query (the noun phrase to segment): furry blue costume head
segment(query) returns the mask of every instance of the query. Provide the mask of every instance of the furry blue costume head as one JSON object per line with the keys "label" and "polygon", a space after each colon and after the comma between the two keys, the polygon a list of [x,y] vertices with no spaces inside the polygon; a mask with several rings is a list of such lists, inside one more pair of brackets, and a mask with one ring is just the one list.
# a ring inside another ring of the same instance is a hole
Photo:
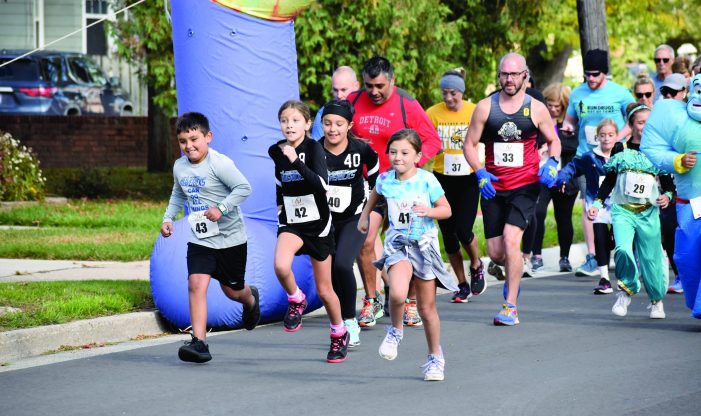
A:
{"label": "furry blue costume head", "polygon": [[690,82],[688,99],[687,108],[687,112],[690,117],[695,120],[701,122],[701,74],[697,74],[696,76],[692,78]]}

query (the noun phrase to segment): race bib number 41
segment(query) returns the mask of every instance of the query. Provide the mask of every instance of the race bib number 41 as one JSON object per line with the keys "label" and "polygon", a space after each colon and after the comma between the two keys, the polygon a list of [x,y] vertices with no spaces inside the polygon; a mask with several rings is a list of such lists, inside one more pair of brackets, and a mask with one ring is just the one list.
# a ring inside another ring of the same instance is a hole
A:
{"label": "race bib number 41", "polygon": [[498,142],[494,144],[494,163],[496,166],[517,167],[523,166],[524,148],[524,143],[504,143]]}
{"label": "race bib number 41", "polygon": [[204,217],[204,212],[194,212],[188,215],[188,221],[194,234],[196,235],[198,239],[202,239],[218,235],[219,233],[219,227],[217,223],[211,221]]}
{"label": "race bib number 41", "polygon": [[284,196],[284,206],[288,223],[291,224],[304,223],[314,221],[320,219],[320,215],[314,199],[314,195],[295,196]]}
{"label": "race bib number 41", "polygon": [[410,220],[410,214],[414,205],[413,201],[405,200],[388,199],[388,214],[393,228],[399,230],[404,230],[409,228]]}
{"label": "race bib number 41", "polygon": [[655,177],[649,174],[634,172],[627,172],[626,175],[624,195],[642,199],[651,197],[652,187],[656,185]]}

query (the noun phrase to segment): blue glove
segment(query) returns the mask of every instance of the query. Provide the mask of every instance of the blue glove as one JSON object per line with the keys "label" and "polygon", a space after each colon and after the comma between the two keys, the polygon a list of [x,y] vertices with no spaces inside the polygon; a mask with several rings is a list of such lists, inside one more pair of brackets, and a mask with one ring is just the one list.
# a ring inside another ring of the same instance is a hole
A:
{"label": "blue glove", "polygon": [[544,185],[549,188],[554,186],[556,182],[558,174],[557,168],[558,162],[552,157],[550,157],[543,166],[541,166],[538,172],[538,176],[540,177],[540,183]]}
{"label": "blue glove", "polygon": [[479,190],[485,199],[491,199],[496,195],[496,191],[491,182],[494,181],[499,181],[499,179],[491,173],[487,172],[485,168],[481,168],[475,172],[478,184]]}

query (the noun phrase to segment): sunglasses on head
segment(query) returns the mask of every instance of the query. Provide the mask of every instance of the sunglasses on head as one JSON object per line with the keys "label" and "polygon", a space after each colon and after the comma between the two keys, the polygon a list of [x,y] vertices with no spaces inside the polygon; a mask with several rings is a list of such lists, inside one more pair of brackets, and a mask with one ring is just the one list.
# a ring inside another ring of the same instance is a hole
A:
{"label": "sunglasses on head", "polygon": [[670,60],[670,58],[654,58],[654,62],[656,63],[665,62],[663,63],[668,63]]}
{"label": "sunglasses on head", "polygon": [[597,77],[603,72],[599,71],[585,71],[584,74],[585,78],[590,77]]}
{"label": "sunglasses on head", "polygon": [[647,98],[651,98],[651,97],[653,93],[651,92],[636,92],[635,95],[638,99],[642,99],[643,97]]}

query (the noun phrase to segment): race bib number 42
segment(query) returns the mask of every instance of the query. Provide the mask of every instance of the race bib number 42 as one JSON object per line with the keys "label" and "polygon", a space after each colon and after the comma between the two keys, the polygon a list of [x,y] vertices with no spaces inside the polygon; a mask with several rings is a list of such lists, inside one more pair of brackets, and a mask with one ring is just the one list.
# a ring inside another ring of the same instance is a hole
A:
{"label": "race bib number 42", "polygon": [[634,172],[627,172],[626,175],[624,195],[642,199],[651,197],[652,187],[656,185],[655,177],[649,174]]}
{"label": "race bib number 42", "polygon": [[214,236],[219,234],[219,227],[217,223],[211,221],[204,217],[204,212],[194,212],[188,215],[188,221],[194,234],[196,235],[198,239],[202,239]]}
{"label": "race bib number 42", "polygon": [[295,196],[284,196],[284,206],[288,223],[291,224],[304,223],[314,221],[320,219],[320,215],[314,199],[314,195]]}
{"label": "race bib number 42", "polygon": [[498,142],[494,144],[494,163],[496,166],[517,167],[523,166],[524,148],[524,143],[504,143]]}

